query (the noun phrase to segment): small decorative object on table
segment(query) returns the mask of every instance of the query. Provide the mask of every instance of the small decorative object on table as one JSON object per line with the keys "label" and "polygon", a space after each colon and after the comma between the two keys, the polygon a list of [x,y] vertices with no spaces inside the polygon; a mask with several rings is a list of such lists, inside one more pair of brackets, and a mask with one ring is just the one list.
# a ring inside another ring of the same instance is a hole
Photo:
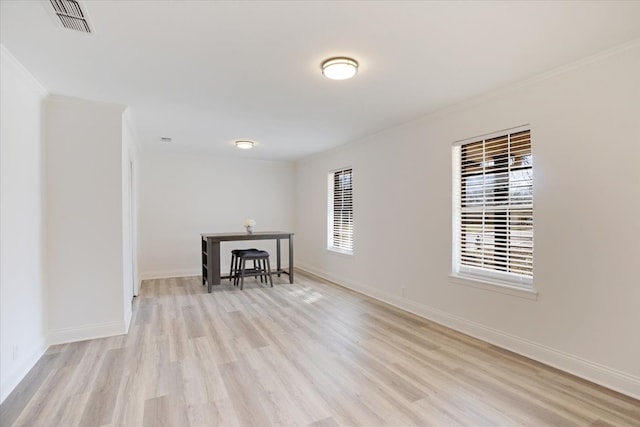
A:
{"label": "small decorative object on table", "polygon": [[244,223],[244,227],[246,228],[248,234],[252,234],[253,232],[253,228],[256,224],[255,220],[251,219],[247,219]]}

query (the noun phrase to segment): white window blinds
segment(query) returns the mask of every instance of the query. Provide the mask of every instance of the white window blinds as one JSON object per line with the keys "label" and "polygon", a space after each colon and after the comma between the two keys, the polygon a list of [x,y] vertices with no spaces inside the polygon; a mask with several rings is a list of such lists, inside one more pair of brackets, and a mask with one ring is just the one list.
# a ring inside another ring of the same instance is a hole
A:
{"label": "white window blinds", "polygon": [[497,135],[463,142],[453,147],[454,178],[454,272],[487,277],[531,287],[533,275],[533,171],[530,129],[517,128]]}
{"label": "white window blinds", "polygon": [[353,249],[353,201],[352,168],[347,168],[329,173],[329,183],[328,242],[329,249],[336,250],[341,252],[352,253]]}

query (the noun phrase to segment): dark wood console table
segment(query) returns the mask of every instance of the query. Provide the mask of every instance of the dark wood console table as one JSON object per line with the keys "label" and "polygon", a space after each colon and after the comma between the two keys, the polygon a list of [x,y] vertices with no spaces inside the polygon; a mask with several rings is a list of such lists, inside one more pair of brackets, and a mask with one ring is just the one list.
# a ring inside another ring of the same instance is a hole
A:
{"label": "dark wood console table", "polygon": [[[208,292],[211,293],[213,285],[220,285],[221,279],[220,256],[220,242],[227,241],[276,240],[276,270],[271,273],[279,275],[286,274],[289,276],[289,282],[293,285],[294,274],[293,237],[295,233],[279,231],[274,231],[270,232],[238,233],[206,233],[201,234],[202,257],[202,275],[203,285],[208,284]],[[288,271],[282,269],[281,264],[281,239],[288,239],[289,245],[289,264]]]}

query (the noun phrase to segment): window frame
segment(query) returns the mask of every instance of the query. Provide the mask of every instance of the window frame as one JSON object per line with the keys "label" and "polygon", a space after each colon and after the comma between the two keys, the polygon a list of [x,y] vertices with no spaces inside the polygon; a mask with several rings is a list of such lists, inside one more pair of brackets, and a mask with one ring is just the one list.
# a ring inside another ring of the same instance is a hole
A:
{"label": "window frame", "polygon": [[[533,177],[534,171],[533,158],[532,129],[530,125],[524,125],[458,141],[452,144],[452,268],[450,277],[453,282],[491,290],[499,288],[506,293],[518,295],[527,294],[537,296],[537,292],[533,287],[534,221],[533,198]],[[509,263],[518,256],[504,250],[515,246],[511,225],[513,213],[530,216],[530,224],[525,228],[525,233],[530,234],[530,253],[526,253],[530,263],[530,270],[520,274],[510,271]],[[463,216],[468,225],[470,218],[482,221],[481,242],[488,234],[493,234],[493,244],[482,245],[480,249],[483,259],[481,266],[473,265],[475,262],[463,262],[463,253],[468,258],[471,251],[463,247]],[[528,165],[512,168],[512,136],[528,131],[528,153],[521,156],[528,156]],[[474,175],[468,171],[473,167],[468,163],[463,167],[463,147],[482,143],[481,161],[477,163],[482,172]],[[500,155],[494,155],[488,161],[487,148],[492,142],[501,138],[507,138],[507,148],[504,165],[497,166]],[[481,197],[473,196],[468,189],[471,185],[469,181],[475,176],[482,176]],[[525,189],[526,196],[521,200],[511,201],[518,198],[511,195],[511,189],[516,187]],[[530,171],[524,173],[527,182],[525,186],[511,174],[514,170]],[[484,226],[493,221],[493,232],[487,232]],[[485,264],[484,257],[488,252],[492,261]],[[496,224],[505,225],[506,229],[499,230]],[[504,238],[504,242],[497,244],[498,238]],[[466,177],[461,176],[465,167]],[[506,197],[506,201],[500,202],[501,197]],[[499,184],[495,184],[499,179],[504,180]],[[499,264],[495,259],[502,257]],[[463,199],[467,206],[463,206]]]}
{"label": "window frame", "polygon": [[[330,171],[327,176],[327,184],[328,188],[327,195],[327,250],[337,253],[348,255],[354,255],[354,223],[353,200],[353,167],[344,167]],[[348,212],[346,224],[348,228],[345,238],[335,239],[335,231],[336,221],[342,221],[336,216],[335,205],[336,177],[347,172],[350,177],[349,199],[347,203],[351,208],[346,210]]]}

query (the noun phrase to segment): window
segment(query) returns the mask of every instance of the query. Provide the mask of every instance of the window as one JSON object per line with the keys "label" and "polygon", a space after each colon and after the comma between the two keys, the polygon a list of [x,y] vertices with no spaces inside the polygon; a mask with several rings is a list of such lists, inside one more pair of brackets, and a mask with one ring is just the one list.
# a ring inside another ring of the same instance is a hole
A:
{"label": "window", "polygon": [[453,148],[453,208],[454,216],[453,239],[453,274],[532,289],[533,275],[533,172],[530,128],[520,127],[484,137],[480,137],[455,144]]}
{"label": "window", "polygon": [[329,173],[328,178],[328,249],[333,251],[351,254],[353,253],[353,203],[352,168],[346,168]]}

